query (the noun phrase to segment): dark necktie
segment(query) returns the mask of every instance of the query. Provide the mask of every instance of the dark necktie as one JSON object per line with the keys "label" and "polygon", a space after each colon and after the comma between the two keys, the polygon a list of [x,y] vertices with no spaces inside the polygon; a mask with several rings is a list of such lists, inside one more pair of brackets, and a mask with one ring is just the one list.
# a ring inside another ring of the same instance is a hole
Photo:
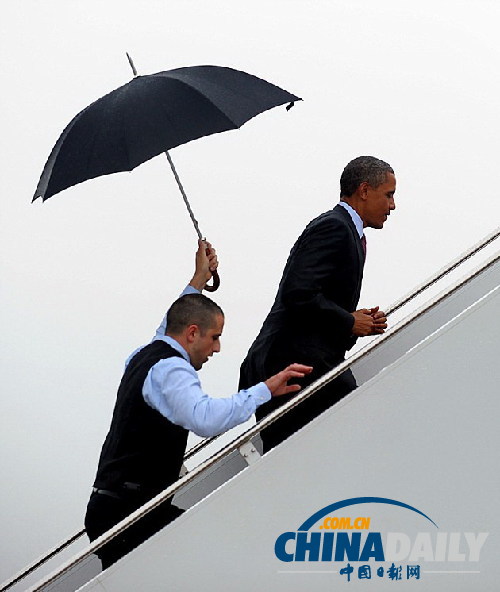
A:
{"label": "dark necktie", "polygon": [[366,259],[366,253],[367,249],[366,244],[366,237],[363,233],[363,236],[361,238],[361,242],[363,249],[363,251]]}

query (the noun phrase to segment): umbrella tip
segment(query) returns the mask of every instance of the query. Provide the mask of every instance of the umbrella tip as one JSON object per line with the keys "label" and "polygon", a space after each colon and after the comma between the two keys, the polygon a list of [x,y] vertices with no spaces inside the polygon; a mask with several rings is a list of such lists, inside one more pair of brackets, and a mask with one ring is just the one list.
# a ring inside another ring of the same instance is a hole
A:
{"label": "umbrella tip", "polygon": [[37,189],[33,196],[31,203],[33,203],[40,198],[40,202],[43,203],[52,195],[50,193],[48,196],[45,194],[46,190],[41,190]]}
{"label": "umbrella tip", "polygon": [[132,69],[134,77],[135,76],[137,76],[137,74],[138,74],[133,61],[131,57],[127,51],[126,54],[129,63]]}

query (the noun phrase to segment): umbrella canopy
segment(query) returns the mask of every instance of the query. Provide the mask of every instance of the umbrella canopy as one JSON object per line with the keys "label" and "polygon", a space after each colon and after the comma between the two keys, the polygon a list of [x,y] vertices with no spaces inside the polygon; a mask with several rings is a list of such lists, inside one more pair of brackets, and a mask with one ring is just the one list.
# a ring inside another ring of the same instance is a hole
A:
{"label": "umbrella canopy", "polygon": [[41,197],[44,201],[58,192],[89,179],[121,171],[129,171],[153,157],[172,148],[203,136],[238,128],[257,114],[284,103],[292,104],[300,98],[260,78],[232,68],[213,66],[195,66],[175,69],[150,75],[138,76],[128,83],[99,99],[77,114],[64,130],[55,145],[43,170],[32,201]]}

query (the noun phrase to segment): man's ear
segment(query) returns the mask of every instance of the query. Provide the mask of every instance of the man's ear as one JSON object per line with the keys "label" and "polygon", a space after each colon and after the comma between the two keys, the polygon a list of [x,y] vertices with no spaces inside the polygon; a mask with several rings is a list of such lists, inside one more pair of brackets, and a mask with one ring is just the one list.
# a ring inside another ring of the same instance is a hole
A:
{"label": "man's ear", "polygon": [[198,325],[194,324],[192,324],[187,327],[185,331],[186,339],[188,343],[192,343],[195,339],[197,335],[200,331]]}
{"label": "man's ear", "polygon": [[359,185],[358,189],[358,193],[361,199],[366,200],[367,198],[368,188],[369,190],[370,186],[368,182],[364,181]]}

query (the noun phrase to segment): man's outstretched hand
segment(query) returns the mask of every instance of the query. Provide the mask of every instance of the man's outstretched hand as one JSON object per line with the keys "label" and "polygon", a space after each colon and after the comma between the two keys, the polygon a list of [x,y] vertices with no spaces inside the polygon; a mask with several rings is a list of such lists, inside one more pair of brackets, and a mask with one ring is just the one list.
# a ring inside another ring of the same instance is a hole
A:
{"label": "man's outstretched hand", "polygon": [[266,380],[265,383],[271,392],[272,397],[292,393],[300,390],[301,386],[297,384],[287,385],[289,379],[296,378],[301,378],[312,372],[313,368],[302,364],[294,363],[275,375]]}

